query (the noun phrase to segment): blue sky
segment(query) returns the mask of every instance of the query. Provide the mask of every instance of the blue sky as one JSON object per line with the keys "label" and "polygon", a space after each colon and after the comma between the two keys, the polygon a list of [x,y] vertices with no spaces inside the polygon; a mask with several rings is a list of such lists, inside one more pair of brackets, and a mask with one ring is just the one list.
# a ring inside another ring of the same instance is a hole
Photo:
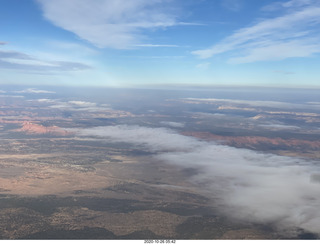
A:
{"label": "blue sky", "polygon": [[31,0],[0,0],[0,84],[103,86],[180,85],[201,85],[301,87],[320,87],[320,68],[320,1],[315,0],[173,0]]}

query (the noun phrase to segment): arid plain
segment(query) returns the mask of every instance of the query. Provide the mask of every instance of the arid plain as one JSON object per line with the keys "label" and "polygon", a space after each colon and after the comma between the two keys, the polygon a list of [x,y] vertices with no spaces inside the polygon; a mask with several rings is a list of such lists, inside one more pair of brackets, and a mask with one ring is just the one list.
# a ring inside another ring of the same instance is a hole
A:
{"label": "arid plain", "polygon": [[[1,138],[0,157],[0,238],[5,239],[150,239],[154,238],[189,239],[284,239],[317,238],[317,234],[310,229],[295,225],[288,228],[265,221],[227,214],[228,208],[233,212],[237,210],[238,204],[228,206],[223,181],[226,189],[232,187],[223,173],[211,176],[204,173],[207,166],[203,166],[205,152],[217,150],[216,154],[219,159],[219,151],[230,150],[230,156],[246,154],[240,158],[259,157],[263,160],[273,154],[275,162],[289,161],[293,158],[305,162],[317,162],[319,155],[318,125],[320,121],[320,115],[317,111],[318,107],[313,106],[309,112],[300,112],[304,108],[286,109],[288,104],[279,102],[274,108],[269,105],[218,99],[210,100],[179,98],[173,93],[156,99],[147,105],[141,105],[139,91],[116,90],[105,103],[67,94],[37,89],[8,92],[0,97],[0,134]],[[192,164],[183,155],[196,157]],[[148,96],[160,93],[153,90]],[[314,181],[318,179],[316,174],[311,176]],[[245,184],[237,181],[231,184]]]}

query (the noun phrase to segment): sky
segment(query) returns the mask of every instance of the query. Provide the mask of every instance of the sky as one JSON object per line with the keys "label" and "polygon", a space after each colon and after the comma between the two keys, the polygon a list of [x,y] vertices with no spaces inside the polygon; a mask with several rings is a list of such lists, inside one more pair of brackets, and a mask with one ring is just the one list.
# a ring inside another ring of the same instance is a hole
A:
{"label": "sky", "polygon": [[229,86],[312,87],[320,88],[320,70],[317,66],[320,62],[320,0],[151,0],[32,0],[0,0],[0,84],[90,86],[130,87],[183,85],[204,86]]}

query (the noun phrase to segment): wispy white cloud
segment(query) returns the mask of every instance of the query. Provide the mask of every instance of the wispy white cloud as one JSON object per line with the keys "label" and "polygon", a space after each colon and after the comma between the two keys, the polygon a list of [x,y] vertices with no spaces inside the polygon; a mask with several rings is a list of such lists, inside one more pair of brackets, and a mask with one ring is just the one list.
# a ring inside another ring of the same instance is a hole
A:
{"label": "wispy white cloud", "polygon": [[76,71],[90,69],[92,68],[88,65],[78,62],[55,60],[50,60],[36,57],[20,51],[10,50],[0,50],[0,69],[6,69],[17,70],[25,72],[37,72],[42,73],[49,74],[49,72],[72,71]]}
{"label": "wispy white cloud", "polygon": [[109,141],[128,143],[145,150],[154,152],[154,157],[159,161],[176,165],[183,168],[195,168],[197,173],[190,178],[191,181],[201,186],[201,190],[214,199],[215,209],[222,212],[232,218],[259,223],[272,225],[284,230],[294,231],[300,228],[319,234],[320,224],[320,216],[319,212],[320,202],[320,169],[317,164],[296,158],[257,153],[253,151],[224,146],[198,140],[194,138],[180,135],[173,131],[163,128],[151,128],[136,126],[122,126],[111,126],[82,129],[77,130],[77,136],[104,138]]}
{"label": "wispy white cloud", "polygon": [[144,37],[143,31],[152,30],[160,28],[164,28],[177,25],[184,25],[189,23],[178,22],[175,15],[170,11],[169,4],[174,0],[133,0],[129,1],[125,0],[97,0],[93,1],[87,0],[57,0],[53,1],[39,0],[38,1],[42,8],[44,16],[55,25],[72,32],[81,38],[99,47],[108,47],[120,49],[126,49],[138,45]]}
{"label": "wispy white cloud", "polygon": [[295,130],[295,131],[300,129],[300,127],[296,126],[281,124],[276,124],[268,123],[270,124],[265,124],[257,125],[263,127],[277,130],[281,131],[286,130]]}
{"label": "wispy white cloud", "polygon": [[[229,62],[234,63],[245,63],[270,60],[280,60],[295,57],[308,57],[320,52],[320,35],[317,29],[320,23],[320,8],[319,4],[305,4],[304,7],[291,9],[281,16],[262,20],[251,26],[239,29],[218,43],[207,49],[193,51],[192,53],[200,58],[206,59],[218,54],[227,53],[229,56]],[[293,5],[293,1],[287,1],[287,5]],[[301,2],[301,0],[295,2]]]}
{"label": "wispy white cloud", "polygon": [[69,101],[70,104],[75,105],[81,107],[94,107],[98,104],[95,103],[83,101]]}
{"label": "wispy white cloud", "polygon": [[163,121],[159,123],[167,126],[178,128],[181,128],[185,126],[185,125],[184,123],[169,121]]}
{"label": "wispy white cloud", "polygon": [[24,96],[14,95],[2,95],[1,93],[0,97],[2,97],[9,98],[7,97],[12,98],[24,98]]}
{"label": "wispy white cloud", "polygon": [[291,0],[289,1],[282,1],[272,2],[272,3],[267,5],[262,8],[263,11],[275,11],[279,10],[295,8],[299,8],[310,5],[316,4],[320,5],[316,2],[318,1],[310,0]]}
{"label": "wispy white cloud", "polygon": [[94,49],[87,46],[76,43],[63,41],[51,40],[47,42],[49,48],[54,50],[54,52],[67,52],[73,56],[86,55],[95,55],[99,53],[98,51]]}
{"label": "wispy white cloud", "polygon": [[272,72],[286,75],[295,74],[295,72],[282,70],[275,70]]}
{"label": "wispy white cloud", "polygon": [[250,48],[247,54],[243,56],[233,57],[229,59],[229,63],[247,63],[259,61],[273,61],[282,60],[287,58],[302,57],[309,57],[316,53],[320,53],[320,45],[314,42],[314,39],[305,39],[303,40],[299,40],[277,41],[271,41],[262,46],[256,46],[252,48],[247,45],[247,48]]}
{"label": "wispy white cloud", "polygon": [[[57,101],[58,100],[52,99],[37,99],[34,101],[37,101],[43,103],[53,103]],[[35,100],[31,100],[29,101],[33,101]]]}
{"label": "wispy white cloud", "polygon": [[223,105],[227,103],[229,105],[241,105],[240,108],[241,110],[241,106],[247,106],[259,108],[260,107],[273,108],[290,109],[288,110],[297,109],[319,110],[319,104],[313,103],[294,103],[286,102],[274,101],[270,101],[264,100],[266,101],[258,100],[246,100],[228,99],[206,98],[183,98],[185,99],[181,99],[181,101],[194,101],[200,103],[206,103],[219,104]]}
{"label": "wispy white cloud", "polygon": [[175,133],[171,130],[166,128],[158,128],[154,129],[145,127],[121,125],[122,126],[115,126],[97,127],[80,130],[74,130],[81,136],[90,136],[106,138],[112,138],[114,142],[124,142],[136,144],[144,148],[156,152],[167,151],[184,151],[193,150],[191,149],[198,146],[198,142],[191,138],[185,137]]}
{"label": "wispy white cloud", "polygon": [[14,91],[14,93],[26,93],[41,94],[48,94],[52,93],[50,94],[57,93],[53,91],[42,90],[34,88],[28,88],[23,90],[18,91]]}
{"label": "wispy white cloud", "polygon": [[221,0],[221,5],[225,8],[231,11],[237,12],[237,11],[241,10],[243,5],[242,0]]}
{"label": "wispy white cloud", "polygon": [[139,44],[135,45],[135,47],[179,47],[178,45],[164,44]]}
{"label": "wispy white cloud", "polygon": [[125,56],[128,58],[143,59],[153,59],[157,60],[158,59],[182,59],[186,57],[187,56],[183,56],[181,55],[179,56]]}
{"label": "wispy white cloud", "polygon": [[66,101],[61,101],[53,100],[43,99],[37,101],[41,102],[52,103],[52,105],[48,106],[51,108],[68,111],[77,111],[96,112],[103,112],[110,111],[113,109],[107,104],[98,104],[86,101],[82,101],[76,100],[70,101],[64,102]]}
{"label": "wispy white cloud", "polygon": [[196,68],[199,69],[205,70],[209,68],[211,64],[210,62],[206,62],[204,63],[200,63],[196,65]]}

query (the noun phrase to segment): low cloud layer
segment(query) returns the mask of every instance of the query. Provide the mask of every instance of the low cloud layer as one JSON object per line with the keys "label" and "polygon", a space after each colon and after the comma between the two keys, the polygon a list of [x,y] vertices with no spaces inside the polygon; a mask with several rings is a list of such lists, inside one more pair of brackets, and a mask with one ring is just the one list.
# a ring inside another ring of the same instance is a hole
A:
{"label": "low cloud layer", "polygon": [[80,130],[78,133],[81,136],[91,136],[107,138],[111,138],[115,142],[124,142],[134,144],[140,146],[146,150],[156,152],[161,152],[176,151],[185,152],[189,151],[193,148],[198,146],[198,142],[189,137],[185,137],[175,133],[169,129],[163,128],[156,128],[156,129],[137,126],[107,126],[105,127],[98,127]]}
{"label": "low cloud layer", "polygon": [[57,92],[52,91],[42,90],[34,88],[28,88],[23,90],[18,91],[14,91],[14,93],[22,93],[37,94],[53,94]]}
{"label": "low cloud layer", "polygon": [[281,124],[274,124],[271,123],[267,124],[263,124],[259,125],[259,126],[272,129],[278,129],[282,131],[283,130],[298,130],[301,128],[297,126],[296,126]]}
{"label": "low cloud layer", "polygon": [[84,101],[80,101],[76,100],[72,101],[62,101],[47,99],[38,99],[39,102],[51,103],[50,108],[53,108],[68,111],[75,111],[94,112],[98,112],[112,110],[112,108],[107,104],[99,104],[99,105],[95,103]]}
{"label": "low cloud layer", "polygon": [[175,122],[171,121],[163,121],[159,123],[165,126],[180,128],[181,128],[185,126],[184,123]]}
{"label": "low cloud layer", "polygon": [[231,217],[238,219],[257,223],[270,224],[282,230],[295,230],[299,228],[316,233],[320,233],[320,215],[319,211],[320,205],[320,175],[319,166],[314,162],[308,162],[301,159],[260,153],[244,149],[239,149],[198,140],[194,138],[181,135],[172,130],[164,128],[151,128],[136,126],[123,126],[116,126],[98,127],[78,130],[77,135],[85,137],[105,138],[109,141],[129,143],[140,147],[145,150],[154,152],[154,157],[158,160],[185,168],[192,168],[197,169],[198,174],[193,176],[190,180],[200,185],[202,190],[206,191],[212,199],[214,206],[218,206],[218,210]]}
{"label": "low cloud layer", "polygon": [[320,106],[316,103],[304,103],[306,104],[298,103],[283,102],[277,101],[248,100],[228,99],[206,98],[184,98],[186,99],[181,99],[181,101],[189,101],[203,103],[211,103],[215,104],[224,103],[228,103],[236,105],[255,107],[259,107],[287,109],[310,109],[319,110]]}

